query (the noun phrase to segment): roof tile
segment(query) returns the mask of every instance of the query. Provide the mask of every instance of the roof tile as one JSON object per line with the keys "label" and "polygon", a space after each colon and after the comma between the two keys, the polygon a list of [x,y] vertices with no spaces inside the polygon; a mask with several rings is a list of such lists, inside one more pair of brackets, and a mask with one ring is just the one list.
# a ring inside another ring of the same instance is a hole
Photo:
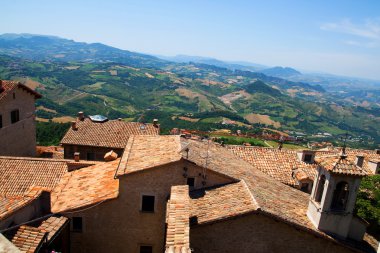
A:
{"label": "roof tile", "polygon": [[75,145],[92,146],[123,149],[126,145],[130,136],[133,135],[159,135],[159,127],[152,124],[147,124],[135,122],[128,122],[117,120],[110,120],[102,123],[94,122],[87,118],[86,117],[83,121],[79,120],[76,123],[77,130],[70,128],[66,133],[61,142],[63,144]]}

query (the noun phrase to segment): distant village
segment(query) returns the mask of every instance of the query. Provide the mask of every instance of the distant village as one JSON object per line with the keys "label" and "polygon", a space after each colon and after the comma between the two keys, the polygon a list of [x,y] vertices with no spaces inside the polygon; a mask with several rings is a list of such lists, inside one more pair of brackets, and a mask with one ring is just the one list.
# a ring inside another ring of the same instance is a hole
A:
{"label": "distant village", "polygon": [[[58,146],[46,147],[36,145],[35,101],[41,98],[41,94],[16,81],[0,80],[0,252],[69,252],[194,253],[232,252],[357,252],[380,253],[379,241],[367,232],[368,222],[354,214],[354,210],[361,179],[380,174],[380,150],[351,149],[345,146],[335,147],[328,141],[311,143],[303,149],[286,149],[282,144],[287,141],[297,141],[304,134],[291,132],[284,134],[268,131],[259,136],[265,140],[275,140],[280,144],[275,147],[260,147],[245,143],[238,145],[226,144],[202,132],[175,128],[167,135],[161,134],[159,118],[148,123],[132,122],[79,112]],[[226,131],[226,135],[257,137],[238,131],[234,133]],[[331,133],[316,133],[317,137],[330,137]]]}

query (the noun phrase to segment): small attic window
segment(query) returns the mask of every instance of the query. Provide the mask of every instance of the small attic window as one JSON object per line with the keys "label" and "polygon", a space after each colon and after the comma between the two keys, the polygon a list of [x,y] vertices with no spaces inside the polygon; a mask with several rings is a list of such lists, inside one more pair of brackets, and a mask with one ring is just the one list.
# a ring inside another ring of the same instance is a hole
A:
{"label": "small attic window", "polygon": [[13,99],[16,99],[16,95],[14,91],[13,94]]}
{"label": "small attic window", "polygon": [[304,157],[304,162],[309,163],[313,162],[312,161],[312,159],[313,155],[311,154],[305,154]]}
{"label": "small attic window", "polygon": [[141,211],[144,212],[154,212],[155,200],[155,196],[145,195],[142,196],[142,200]]}
{"label": "small attic window", "polygon": [[82,232],[83,228],[83,222],[82,217],[73,217],[72,220],[72,231],[77,232]]}
{"label": "small attic window", "polygon": [[191,188],[193,188],[195,184],[195,178],[193,177],[188,177],[187,180],[187,185]]}

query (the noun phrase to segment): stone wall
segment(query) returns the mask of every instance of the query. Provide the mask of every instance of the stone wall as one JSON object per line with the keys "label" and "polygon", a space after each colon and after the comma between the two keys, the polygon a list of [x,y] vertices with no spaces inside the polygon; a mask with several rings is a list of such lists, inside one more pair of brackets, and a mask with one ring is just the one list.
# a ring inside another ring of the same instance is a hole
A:
{"label": "stone wall", "polygon": [[121,157],[123,153],[123,149],[117,149],[101,147],[84,146],[76,145],[69,145],[65,144],[64,147],[64,158],[67,159],[74,159],[74,153],[79,151],[80,155],[80,160],[89,160],[86,158],[88,158],[87,154],[89,153],[93,153],[94,155],[94,160],[97,161],[104,161],[104,155],[108,152],[112,150],[119,155],[117,157]]}
{"label": "stone wall", "polygon": [[251,252],[264,253],[278,252],[287,253],[301,252],[316,253],[328,253],[332,252],[337,253],[350,252],[354,252],[347,248],[325,239],[318,237],[279,221],[274,220],[261,214],[249,214],[249,215],[238,217],[230,220],[212,224],[195,226],[190,228],[190,246],[196,253],[253,253]]}
{"label": "stone wall", "polygon": [[[16,88],[14,92],[16,98],[13,98],[13,92],[9,93],[0,103],[0,115],[2,115],[2,128],[0,128],[0,155],[13,156],[35,156],[36,152],[36,134],[35,111],[35,99],[33,95],[22,89]],[[15,110],[19,109],[19,121],[11,125],[11,111]]]}
{"label": "stone wall", "polygon": [[[188,162],[182,161],[146,170],[145,171],[123,176],[120,178],[119,195],[117,199],[108,201],[82,212],[77,212],[69,215],[69,217],[82,217],[83,221],[83,233],[71,232],[71,245],[72,252],[139,252],[140,245],[152,245],[154,253],[160,253],[164,252],[165,242],[165,231],[166,203],[170,196],[171,186],[176,185],[182,185],[186,184],[187,180],[184,176],[184,168],[187,167],[187,175],[191,175],[196,177],[196,186],[202,185],[201,180],[197,178],[202,177],[203,169]],[[215,185],[228,183],[233,181],[229,178],[215,173],[207,170],[206,187]],[[155,211],[152,213],[141,212],[141,200],[143,194],[155,196]]]}

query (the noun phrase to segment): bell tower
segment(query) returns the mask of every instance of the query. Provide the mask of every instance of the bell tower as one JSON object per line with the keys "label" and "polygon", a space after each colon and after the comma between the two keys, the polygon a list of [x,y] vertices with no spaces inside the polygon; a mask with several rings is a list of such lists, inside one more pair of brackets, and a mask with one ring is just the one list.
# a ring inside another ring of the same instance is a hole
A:
{"label": "bell tower", "polygon": [[348,160],[345,151],[345,147],[340,155],[321,157],[315,158],[318,165],[317,169],[317,173],[311,195],[308,208],[307,215],[310,220],[317,229],[341,238],[350,238],[361,241],[366,230],[366,225],[359,219],[353,216],[357,194],[362,177],[366,175],[366,171],[359,167],[354,163]]}

